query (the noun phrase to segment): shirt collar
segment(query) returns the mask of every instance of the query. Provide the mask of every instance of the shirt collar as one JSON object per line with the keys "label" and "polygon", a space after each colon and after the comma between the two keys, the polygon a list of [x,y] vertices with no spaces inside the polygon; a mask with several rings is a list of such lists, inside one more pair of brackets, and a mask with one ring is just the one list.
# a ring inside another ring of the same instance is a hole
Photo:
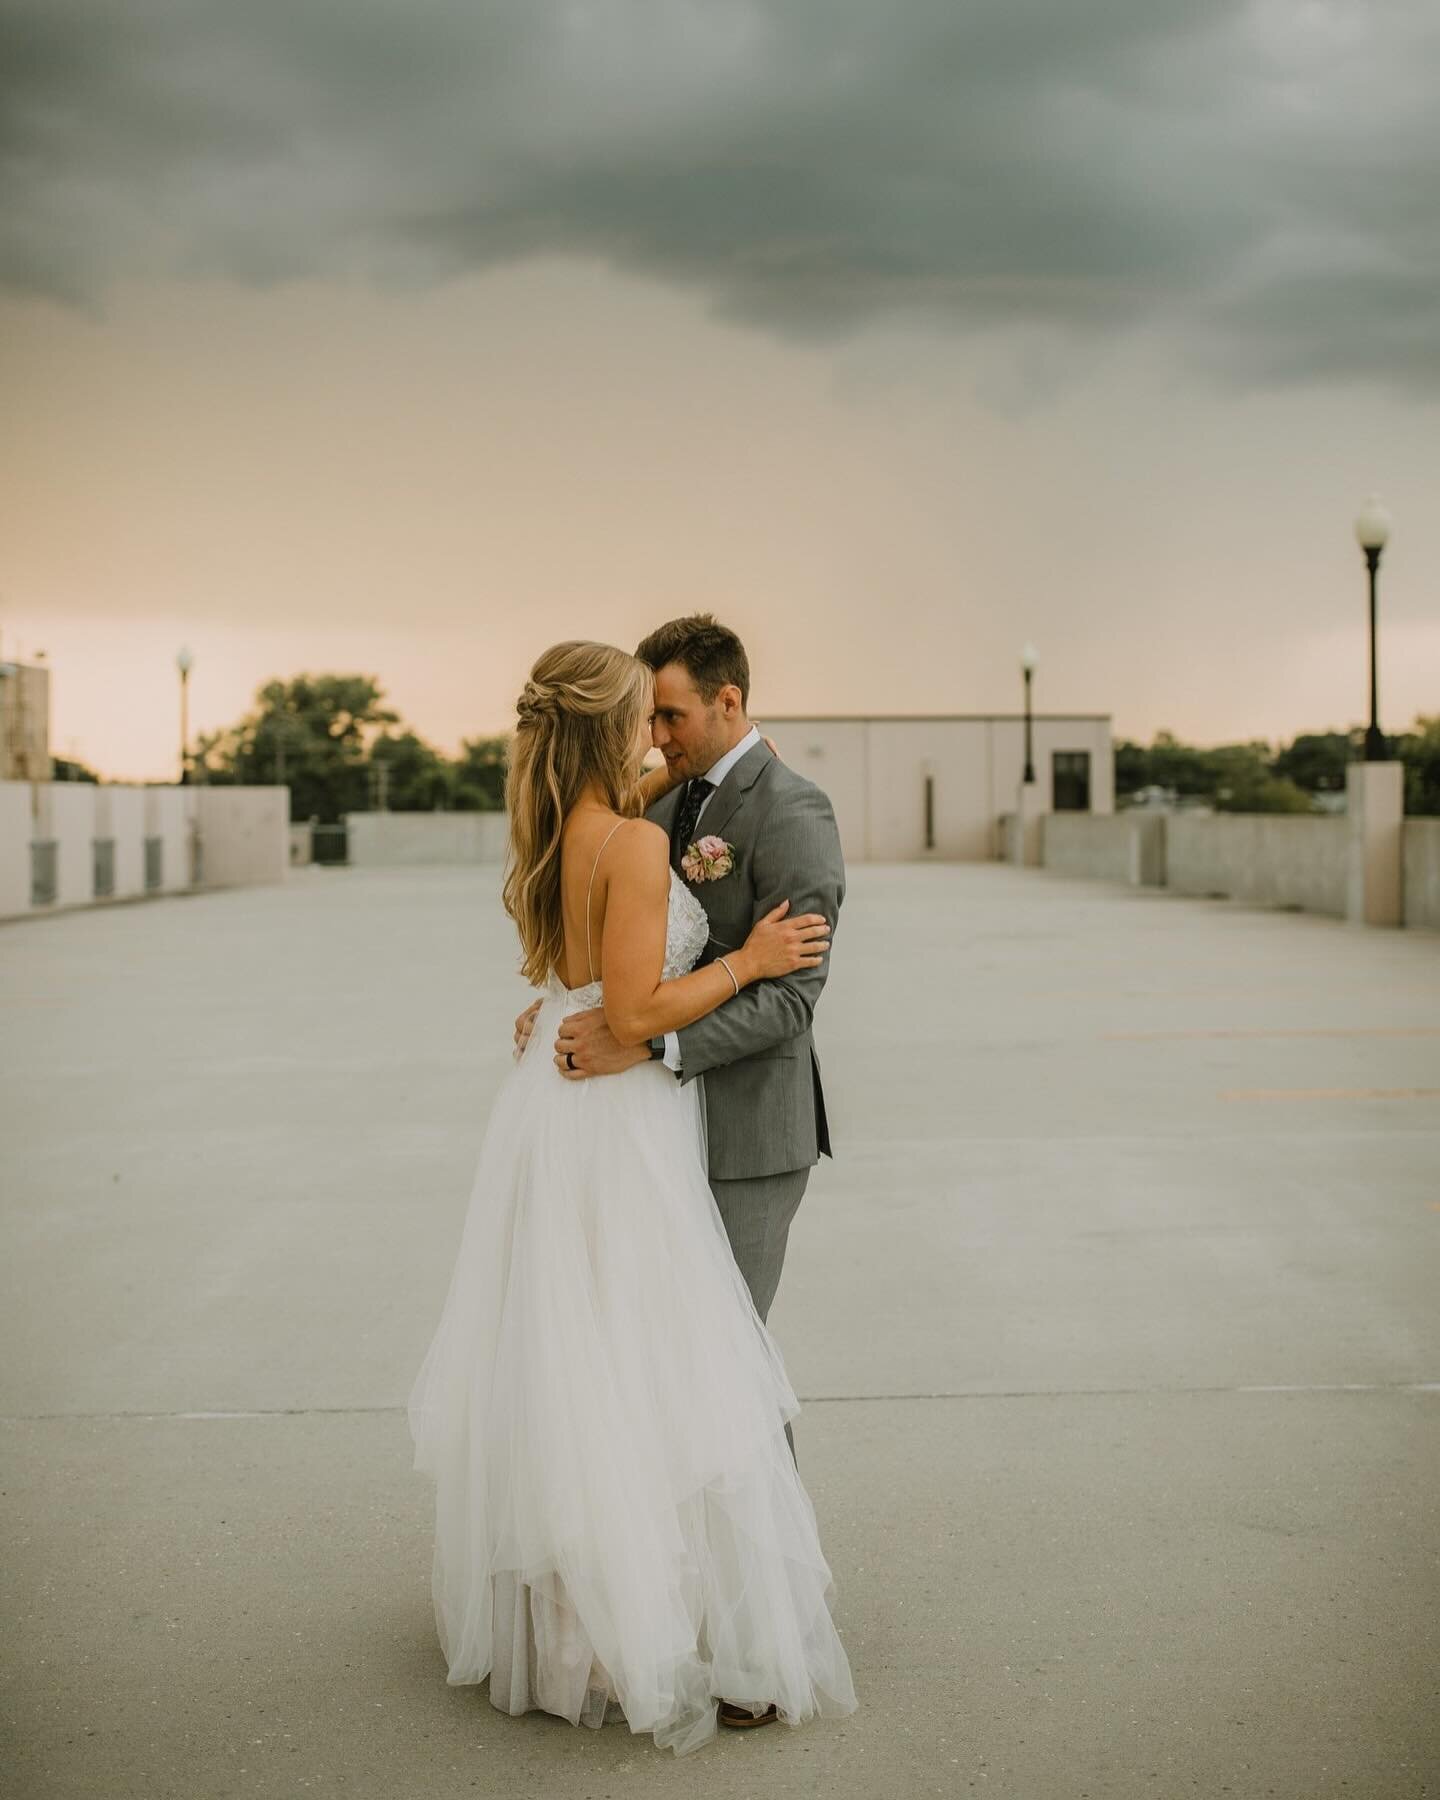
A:
{"label": "shirt collar", "polygon": [[714,787],[718,788],[730,771],[761,739],[758,727],[752,725],[748,734],[737,744],[716,762],[705,774],[703,779]]}

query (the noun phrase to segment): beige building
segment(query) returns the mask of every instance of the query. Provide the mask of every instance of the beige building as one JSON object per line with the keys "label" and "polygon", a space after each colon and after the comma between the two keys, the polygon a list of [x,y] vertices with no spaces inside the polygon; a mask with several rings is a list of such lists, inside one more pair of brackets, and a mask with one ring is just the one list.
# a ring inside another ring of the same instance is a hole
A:
{"label": "beige building", "polygon": [[49,742],[50,699],[50,670],[42,664],[30,665],[0,659],[0,780],[49,780],[52,770]]}
{"label": "beige building", "polygon": [[[1017,811],[1024,761],[1024,720],[1021,714],[882,716],[854,718],[765,715],[760,729],[775,740],[786,762],[827,791],[835,808],[845,854],[849,861],[989,860],[1002,852],[998,820]],[[1114,811],[1114,772],[1110,715],[1035,714],[1032,718],[1033,757],[1039,811],[1108,814]]]}

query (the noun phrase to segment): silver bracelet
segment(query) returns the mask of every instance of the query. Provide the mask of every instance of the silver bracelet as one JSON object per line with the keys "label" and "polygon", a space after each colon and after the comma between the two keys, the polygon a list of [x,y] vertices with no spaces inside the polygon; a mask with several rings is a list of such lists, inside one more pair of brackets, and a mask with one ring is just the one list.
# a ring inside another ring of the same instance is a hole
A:
{"label": "silver bracelet", "polygon": [[740,991],[740,984],[726,958],[722,956],[716,959],[718,963],[725,968],[731,979],[734,987],[734,991],[737,996]]}

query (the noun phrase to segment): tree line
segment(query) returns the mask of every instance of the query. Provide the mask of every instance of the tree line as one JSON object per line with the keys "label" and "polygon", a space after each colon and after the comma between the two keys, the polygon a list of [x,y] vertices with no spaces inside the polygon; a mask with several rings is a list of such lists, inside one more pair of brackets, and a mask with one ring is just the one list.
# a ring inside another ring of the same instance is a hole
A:
{"label": "tree line", "polygon": [[[396,811],[501,810],[508,738],[494,735],[463,740],[459,756],[449,757],[426,742],[389,707],[377,679],[355,674],[304,675],[265,683],[257,692],[253,709],[235,725],[198,738],[191,760],[190,779],[220,784],[287,784],[291,789],[291,818],[336,823],[347,813],[386,808]],[[1168,731],[1158,732],[1149,747],[1123,738],[1114,744],[1116,803],[1132,803],[1151,789],[1179,803],[1207,804],[1221,811],[1303,813],[1326,809],[1326,796],[1344,795],[1347,764],[1363,757],[1363,729],[1305,733],[1278,747],[1259,740],[1207,748],[1184,744]],[[1405,811],[1414,816],[1440,816],[1440,714],[1418,717],[1412,729],[1389,739],[1390,754],[1405,766]],[[53,766],[56,779],[98,779],[86,766],[57,758]]]}
{"label": "tree line", "polygon": [[[1181,743],[1171,732],[1159,731],[1150,747],[1122,739],[1114,745],[1116,804],[1134,801],[1145,789],[1157,789],[1181,803],[1208,804],[1218,811],[1306,813],[1326,809],[1326,797],[1345,794],[1347,764],[1363,759],[1364,730],[1356,726],[1349,730],[1300,734],[1287,744],[1273,747],[1261,739],[1206,749]],[[1440,816],[1440,716],[1418,716],[1412,729],[1387,739],[1391,757],[1405,765],[1405,812],[1417,816]]]}
{"label": "tree line", "polygon": [[287,784],[291,791],[291,820],[336,823],[347,813],[383,809],[396,811],[499,810],[503,807],[506,738],[482,736],[462,741],[460,755],[451,758],[425,741],[384,703],[384,691],[374,677],[350,674],[305,675],[267,682],[256,692],[254,709],[236,724],[196,739],[189,779],[216,784]]}

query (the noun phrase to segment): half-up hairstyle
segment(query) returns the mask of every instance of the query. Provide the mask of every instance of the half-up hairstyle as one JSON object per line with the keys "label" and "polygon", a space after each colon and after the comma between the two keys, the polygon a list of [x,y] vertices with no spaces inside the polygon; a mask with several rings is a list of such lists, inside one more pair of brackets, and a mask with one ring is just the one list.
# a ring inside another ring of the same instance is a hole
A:
{"label": "half-up hairstyle", "polygon": [[653,673],[646,664],[616,647],[577,640],[554,646],[539,657],[517,702],[517,721],[505,784],[510,836],[502,900],[521,937],[523,975],[535,986],[543,986],[563,959],[564,939],[561,888],[561,835],[564,822],[586,785],[593,781],[613,810],[629,818],[642,812],[637,770],[630,765],[636,728],[653,707]]}

